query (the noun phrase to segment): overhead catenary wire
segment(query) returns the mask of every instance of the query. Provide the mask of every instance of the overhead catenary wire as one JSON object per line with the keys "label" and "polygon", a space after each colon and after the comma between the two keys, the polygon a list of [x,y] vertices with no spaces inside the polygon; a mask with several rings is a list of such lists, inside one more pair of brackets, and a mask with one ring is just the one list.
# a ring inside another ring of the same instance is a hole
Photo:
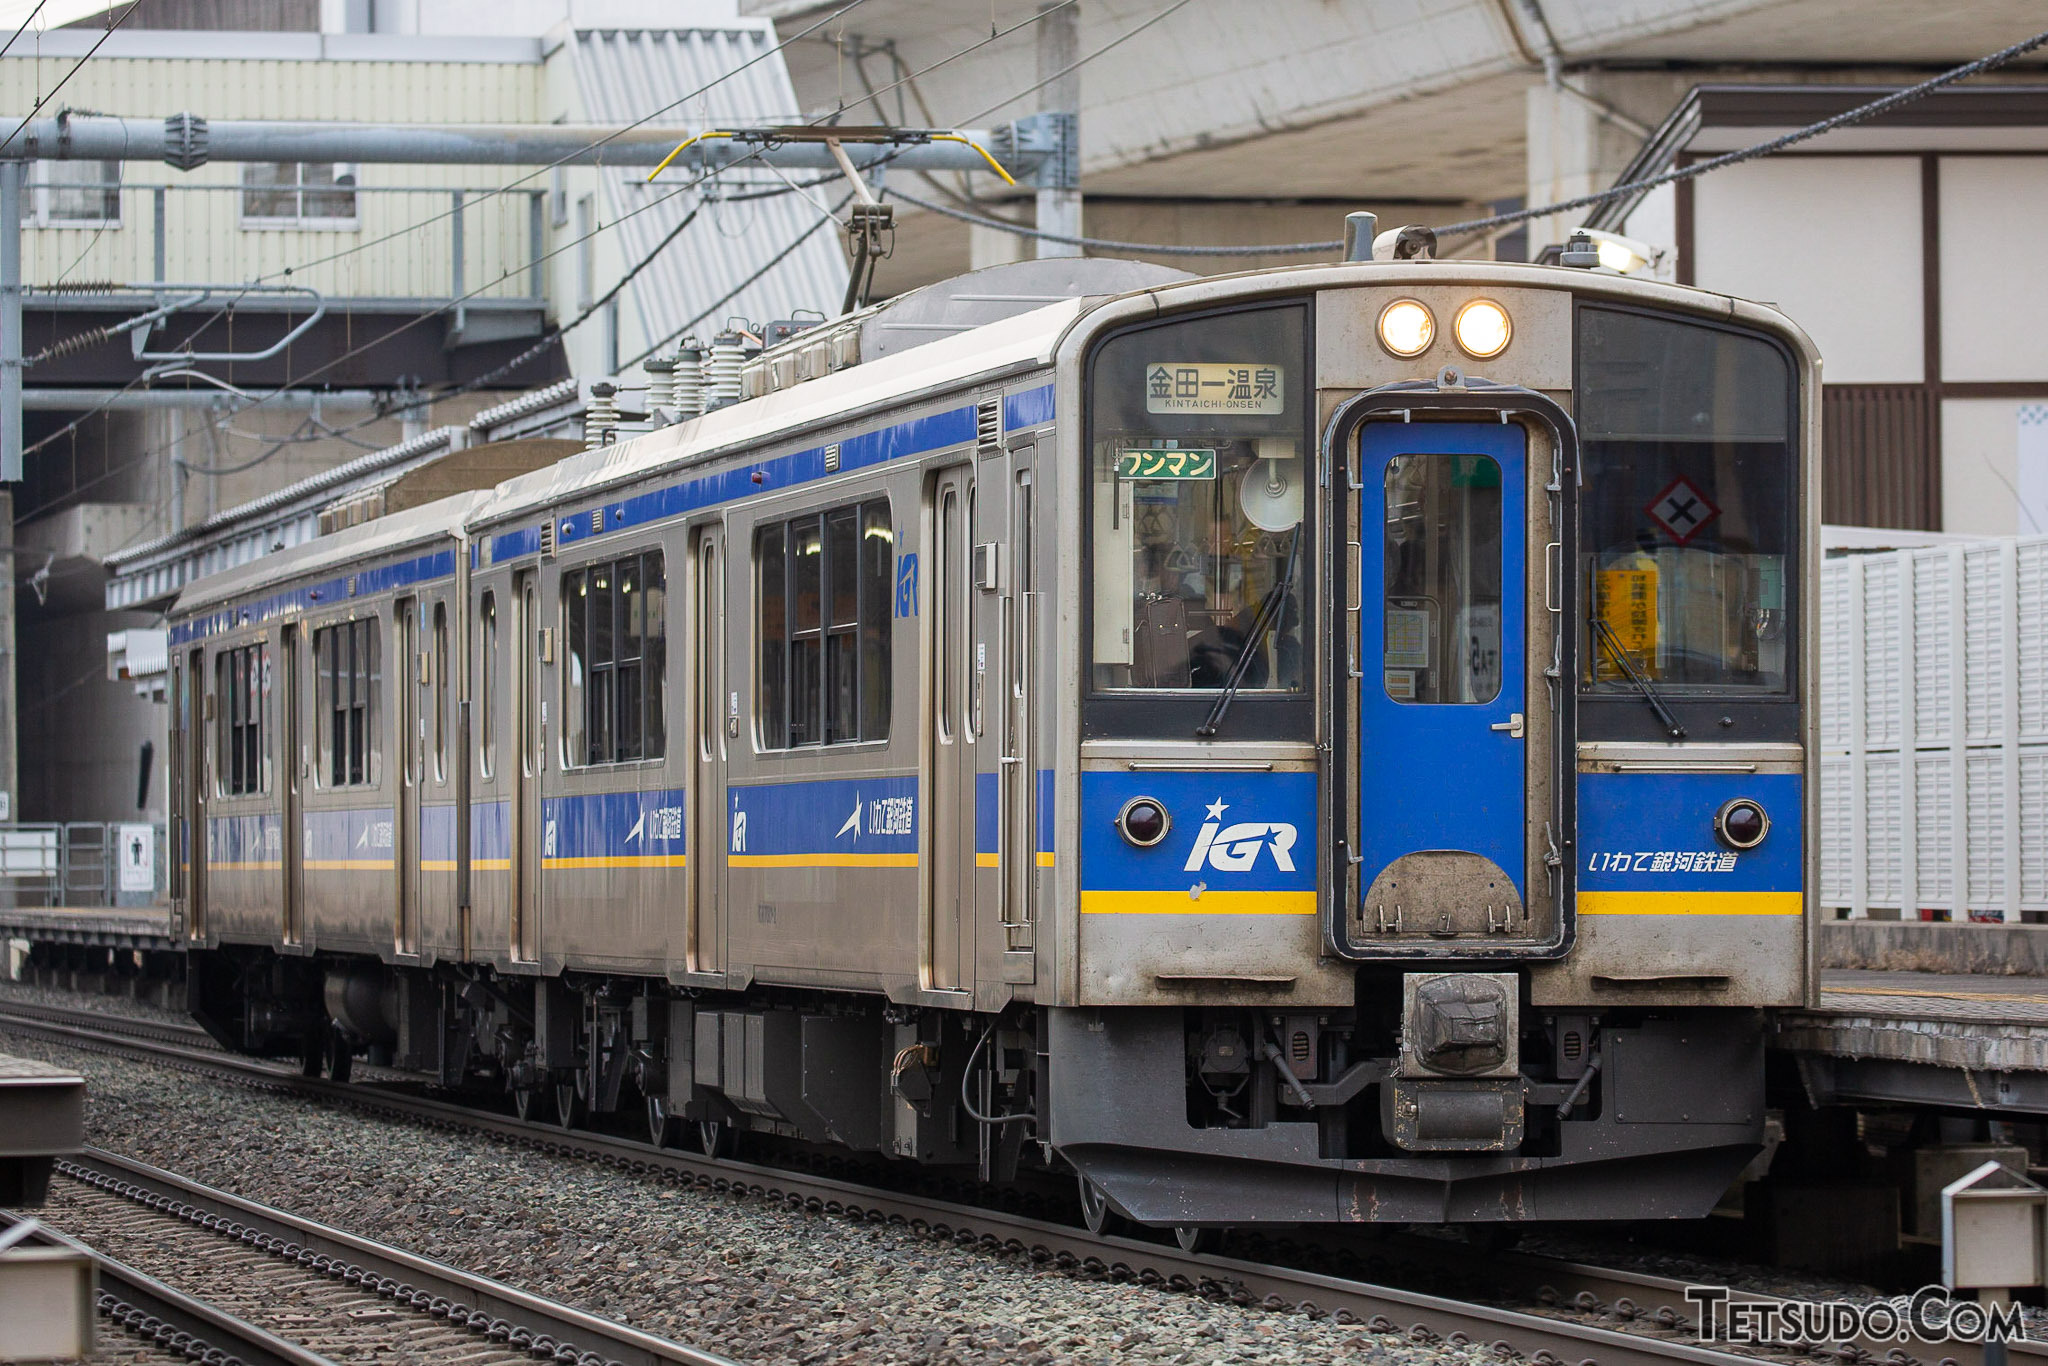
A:
{"label": "overhead catenary wire", "polygon": [[[483,205],[561,166],[708,93],[713,89],[863,5],[868,0],[851,0],[845,5],[672,101],[619,127],[546,165],[539,166],[501,185],[488,190],[463,206],[462,212]],[[459,210],[451,207],[384,234],[252,279],[251,283],[265,283],[329,263],[431,227],[452,217]]]}
{"label": "overhead catenary wire", "polygon": [[50,90],[37,98],[31,108],[4,140],[0,140],[0,151],[5,151],[35,116],[101,48],[131,15],[143,8],[148,0],[136,0],[112,19],[105,30],[86,52],[56,83]]}
{"label": "overhead catenary wire", "polygon": [[[1773,153],[1885,114],[1959,81],[1997,69],[2048,44],[2048,30],[1908,87],[1781,135],[1717,157],[1566,200],[1438,226],[1434,230],[1441,236],[1485,232],[1639,195],[1668,184],[1690,180]],[[892,186],[887,192],[918,207],[972,224],[1027,238],[1098,250],[1195,257],[1324,254],[1342,249],[1342,239],[1257,245],[1224,244],[1200,245],[1137,242],[1056,233],[928,201]]]}
{"label": "overhead catenary wire", "polygon": [[5,57],[14,44],[32,25],[48,0],[37,0],[36,4],[28,16],[0,48],[0,57]]}

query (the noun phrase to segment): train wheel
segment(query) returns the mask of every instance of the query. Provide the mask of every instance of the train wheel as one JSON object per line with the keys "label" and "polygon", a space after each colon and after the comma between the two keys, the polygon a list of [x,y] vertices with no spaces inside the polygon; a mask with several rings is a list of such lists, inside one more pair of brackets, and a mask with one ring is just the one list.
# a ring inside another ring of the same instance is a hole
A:
{"label": "train wheel", "polygon": [[697,1128],[700,1147],[705,1156],[715,1159],[731,1157],[736,1147],[736,1135],[731,1125],[722,1121],[709,1119],[699,1121]]}
{"label": "train wheel", "polygon": [[537,1086],[527,1087],[515,1087],[512,1094],[515,1113],[519,1119],[525,1122],[537,1122],[546,1110],[546,1093]]}
{"label": "train wheel", "polygon": [[556,1111],[556,1122],[564,1129],[574,1128],[582,1118],[580,1099],[573,1079],[557,1080],[554,1087],[554,1096]]}
{"label": "train wheel", "polygon": [[330,1031],[327,1042],[327,1074],[333,1082],[344,1083],[350,1079],[353,1054],[346,1038],[337,1027]]}
{"label": "train wheel", "polygon": [[1176,1242],[1183,1252],[1192,1255],[1201,1255],[1215,1252],[1221,1241],[1222,1230],[1184,1225],[1173,1228]]}
{"label": "train wheel", "polygon": [[646,1099],[646,1110],[649,1132],[649,1140],[655,1147],[673,1147],[678,1126],[677,1118],[669,1109],[665,1097],[651,1096]]}
{"label": "train wheel", "polygon": [[1077,1176],[1081,1211],[1084,1225],[1091,1234],[1100,1235],[1111,1226],[1114,1216],[1106,1196],[1092,1181],[1082,1175]]}

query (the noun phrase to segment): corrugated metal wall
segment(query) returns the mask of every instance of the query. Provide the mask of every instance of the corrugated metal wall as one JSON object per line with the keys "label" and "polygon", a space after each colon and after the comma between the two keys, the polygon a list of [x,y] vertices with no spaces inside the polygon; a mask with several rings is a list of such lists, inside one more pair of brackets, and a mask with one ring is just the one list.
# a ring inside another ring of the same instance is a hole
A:
{"label": "corrugated metal wall", "polygon": [[[828,183],[809,194],[725,203],[713,196],[784,187],[783,179],[764,169],[735,169],[712,181],[700,216],[629,287],[648,342],[664,337],[764,266],[801,234],[817,228],[795,251],[709,318],[699,330],[707,335],[730,315],[760,322],[792,316],[800,308],[835,313],[846,289],[847,270],[839,233],[812,200],[833,206],[847,191],[842,182]],[[780,53],[760,59],[776,41],[767,26],[682,30],[585,30],[575,36],[575,72],[588,119],[596,123],[629,122],[729,75],[712,89],[653,120],[654,127],[760,126],[801,121],[800,108]],[[649,256],[700,196],[685,194],[625,218],[689,177],[672,171],[655,185],[646,185],[642,173],[609,169],[602,173],[610,215],[618,219],[618,246],[627,267]],[[817,172],[789,172],[798,183],[816,178]],[[641,348],[625,344],[626,357]]]}
{"label": "corrugated metal wall", "polygon": [[1821,894],[1824,907],[1854,915],[1943,913],[1948,919],[2006,920],[2048,917],[2048,539],[2028,538],[1843,557],[1824,565],[1821,595]]}

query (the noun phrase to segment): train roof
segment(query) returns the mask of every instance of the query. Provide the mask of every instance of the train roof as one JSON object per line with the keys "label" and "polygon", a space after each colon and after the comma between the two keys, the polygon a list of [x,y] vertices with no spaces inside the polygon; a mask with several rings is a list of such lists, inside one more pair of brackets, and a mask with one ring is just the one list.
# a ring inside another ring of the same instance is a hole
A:
{"label": "train roof", "polygon": [[1049,366],[1059,341],[1076,319],[1111,295],[1064,300],[749,400],[611,446],[573,456],[551,467],[504,482],[471,518],[473,526],[520,518],[558,502],[764,444],[965,383]]}
{"label": "train roof", "polygon": [[202,579],[184,589],[168,615],[176,617],[186,616],[315,574],[347,568],[433,540],[458,537],[472,512],[491,495],[486,491],[470,491],[328,534]]}

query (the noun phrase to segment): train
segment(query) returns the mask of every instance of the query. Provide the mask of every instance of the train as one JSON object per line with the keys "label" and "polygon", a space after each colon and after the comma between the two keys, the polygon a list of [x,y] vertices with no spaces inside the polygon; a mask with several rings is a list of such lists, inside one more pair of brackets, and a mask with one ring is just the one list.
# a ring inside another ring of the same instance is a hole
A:
{"label": "train", "polygon": [[188,586],[169,615],[172,896],[193,1013],[223,1044],[345,1078],[358,1056],[505,1093],[527,1118],[627,1126],[720,1157],[769,1136],[1004,1181],[1071,1178],[1084,1220],[1171,1229],[1188,1247],[1234,1226],[1700,1217],[1763,1145],[1769,1013],[1814,1002],[1819,358],[1801,329],[1771,307],[1605,268],[1585,237],[1548,265],[1443,259],[1406,229],[1333,262],[1205,277],[1119,260],[1025,261],[937,285],[721,360],[742,398],[708,405],[654,384],[646,420],[593,431],[589,448],[547,468],[328,534]]}

